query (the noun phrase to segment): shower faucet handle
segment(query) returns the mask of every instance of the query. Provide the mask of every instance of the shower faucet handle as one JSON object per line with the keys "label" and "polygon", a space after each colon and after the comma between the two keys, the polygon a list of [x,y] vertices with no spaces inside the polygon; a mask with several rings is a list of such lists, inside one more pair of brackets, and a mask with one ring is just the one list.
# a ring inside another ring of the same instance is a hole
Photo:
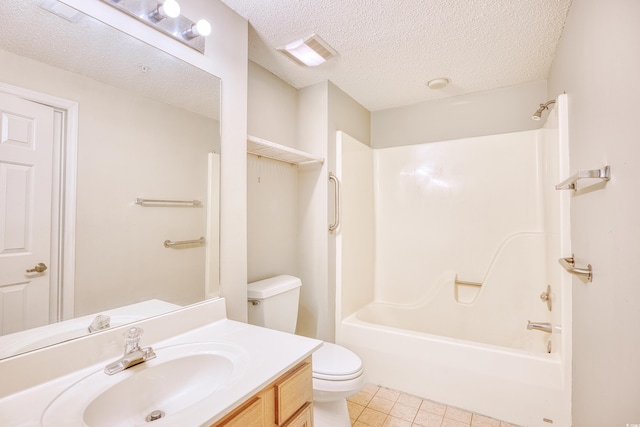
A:
{"label": "shower faucet handle", "polygon": [[541,293],[540,295],[540,299],[542,302],[546,302],[548,310],[552,312],[552,307],[551,290],[550,285],[547,285],[546,291]]}

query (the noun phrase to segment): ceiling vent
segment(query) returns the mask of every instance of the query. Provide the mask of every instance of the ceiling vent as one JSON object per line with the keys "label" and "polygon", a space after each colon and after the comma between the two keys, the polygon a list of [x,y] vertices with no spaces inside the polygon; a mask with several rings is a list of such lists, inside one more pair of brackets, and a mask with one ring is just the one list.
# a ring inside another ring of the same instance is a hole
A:
{"label": "ceiling vent", "polygon": [[277,49],[279,51],[300,65],[313,67],[322,64],[331,58],[337,55],[337,52],[316,34],[313,34],[308,37],[291,42]]}

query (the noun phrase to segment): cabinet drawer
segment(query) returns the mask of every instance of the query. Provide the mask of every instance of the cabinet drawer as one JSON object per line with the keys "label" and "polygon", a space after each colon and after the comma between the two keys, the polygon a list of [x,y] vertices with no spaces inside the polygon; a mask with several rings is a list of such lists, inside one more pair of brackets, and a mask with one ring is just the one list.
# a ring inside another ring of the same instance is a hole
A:
{"label": "cabinet drawer", "polygon": [[277,424],[281,425],[286,421],[308,402],[312,402],[312,371],[310,363],[304,363],[275,385],[276,395],[276,416]]}
{"label": "cabinet drawer", "polygon": [[305,405],[297,414],[293,416],[291,420],[284,424],[282,427],[313,427],[312,420],[312,403],[306,403]]}
{"label": "cabinet drawer", "polygon": [[247,402],[247,403],[224,419],[213,426],[214,427],[263,427],[264,423],[263,414],[264,410],[263,405],[263,398],[256,396]]}

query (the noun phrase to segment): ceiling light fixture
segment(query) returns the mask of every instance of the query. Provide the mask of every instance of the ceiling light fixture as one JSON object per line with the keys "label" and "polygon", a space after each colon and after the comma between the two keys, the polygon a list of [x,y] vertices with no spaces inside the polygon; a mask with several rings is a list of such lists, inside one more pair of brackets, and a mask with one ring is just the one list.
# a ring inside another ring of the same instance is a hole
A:
{"label": "ceiling light fixture", "polygon": [[313,34],[305,38],[297,40],[276,49],[300,65],[312,67],[317,66],[325,62],[336,55],[338,53],[316,34]]}
{"label": "ceiling light fixture", "polygon": [[211,34],[211,25],[206,20],[202,19],[194,22],[180,14],[180,7],[177,0],[101,0],[108,4],[145,24],[204,54],[205,46],[205,37]]}

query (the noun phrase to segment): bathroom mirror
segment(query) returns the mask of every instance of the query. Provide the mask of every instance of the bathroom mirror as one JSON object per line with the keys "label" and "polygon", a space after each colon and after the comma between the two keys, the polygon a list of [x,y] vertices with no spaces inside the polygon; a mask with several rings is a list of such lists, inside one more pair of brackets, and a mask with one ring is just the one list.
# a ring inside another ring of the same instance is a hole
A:
{"label": "bathroom mirror", "polygon": [[[61,141],[61,150],[51,152],[53,165],[60,164],[60,174],[73,169],[52,188],[52,211],[57,204],[75,207],[64,212],[75,217],[73,231],[65,230],[64,218],[53,219],[51,251],[47,270],[26,272],[20,264],[21,250],[5,251],[11,267],[20,269],[22,284],[0,277],[0,358],[84,335],[98,314],[109,314],[111,327],[193,304],[218,295],[219,141],[219,78],[85,15],[69,15],[54,2],[39,0],[2,0],[0,10],[0,93],[9,87],[40,94],[46,96],[77,102],[77,123],[73,123],[73,112],[52,108],[54,119],[50,134]],[[43,278],[48,281],[41,297],[32,298],[24,284]],[[75,204],[65,189],[70,180],[75,188]],[[72,239],[56,243],[56,234],[72,235]],[[15,207],[4,200],[3,215]],[[12,164],[0,154],[0,176],[3,165]],[[98,330],[107,325],[96,321],[92,326]],[[71,272],[64,268],[72,255]],[[40,5],[53,5],[55,14]],[[74,156],[78,164],[69,164]],[[9,229],[18,227],[7,222]],[[69,149],[77,153],[69,157]]]}

